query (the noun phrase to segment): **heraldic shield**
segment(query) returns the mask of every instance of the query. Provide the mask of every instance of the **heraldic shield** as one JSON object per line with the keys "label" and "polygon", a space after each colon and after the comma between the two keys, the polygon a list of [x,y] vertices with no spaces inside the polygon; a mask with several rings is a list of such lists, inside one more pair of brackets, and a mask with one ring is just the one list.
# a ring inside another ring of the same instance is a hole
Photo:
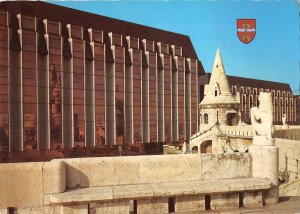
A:
{"label": "heraldic shield", "polygon": [[246,44],[250,43],[254,38],[256,34],[256,19],[237,19],[237,35],[240,41]]}

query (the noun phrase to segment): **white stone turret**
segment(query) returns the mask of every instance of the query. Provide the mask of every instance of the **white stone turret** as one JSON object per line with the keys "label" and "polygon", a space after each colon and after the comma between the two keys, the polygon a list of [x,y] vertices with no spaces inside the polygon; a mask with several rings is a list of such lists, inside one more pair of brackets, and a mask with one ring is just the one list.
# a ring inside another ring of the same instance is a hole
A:
{"label": "white stone turret", "polygon": [[204,104],[234,103],[238,104],[239,103],[236,99],[232,94],[230,90],[229,84],[227,79],[225,71],[220,52],[219,48],[218,47],[216,54],[209,83],[209,85],[205,86],[205,93],[204,91],[205,96],[201,104],[206,105]]}
{"label": "white stone turret", "polygon": [[222,125],[237,125],[238,121],[239,102],[236,98],[231,92],[227,79],[219,48],[217,50],[215,58],[209,83],[208,85],[205,85],[204,98],[199,106],[200,110],[200,130],[207,130],[212,126],[218,121]]}

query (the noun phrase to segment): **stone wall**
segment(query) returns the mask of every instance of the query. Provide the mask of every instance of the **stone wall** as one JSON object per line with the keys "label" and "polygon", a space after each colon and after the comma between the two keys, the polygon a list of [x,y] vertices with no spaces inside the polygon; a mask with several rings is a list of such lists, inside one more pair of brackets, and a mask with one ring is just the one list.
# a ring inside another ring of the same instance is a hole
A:
{"label": "stone wall", "polygon": [[279,128],[276,127],[275,137],[285,139],[295,140],[300,141],[300,126],[288,126],[288,128],[284,128],[282,129],[281,127]]}
{"label": "stone wall", "polygon": [[300,172],[300,162],[299,164],[300,156],[300,141],[290,140],[286,139],[276,138],[276,139],[275,143],[278,148],[279,146],[279,170],[282,172],[287,171],[288,176],[288,180],[286,182],[292,181],[293,180],[297,178],[299,178]]}
{"label": "stone wall", "polygon": [[197,181],[230,179],[251,177],[251,161],[250,154],[206,154],[200,155],[196,154],[186,155],[143,156],[121,157],[86,158],[55,160],[48,162],[31,163],[3,164],[0,165],[0,209],[5,209],[8,207],[16,207],[19,209],[24,209],[45,206],[49,206],[49,194],[64,192],[68,188],[91,187],[126,184],[166,183],[171,182],[192,182]]}
{"label": "stone wall", "polygon": [[300,180],[299,178],[297,179],[292,181],[288,183],[281,186],[280,186],[279,190],[279,194],[281,197],[284,196],[300,196]]}

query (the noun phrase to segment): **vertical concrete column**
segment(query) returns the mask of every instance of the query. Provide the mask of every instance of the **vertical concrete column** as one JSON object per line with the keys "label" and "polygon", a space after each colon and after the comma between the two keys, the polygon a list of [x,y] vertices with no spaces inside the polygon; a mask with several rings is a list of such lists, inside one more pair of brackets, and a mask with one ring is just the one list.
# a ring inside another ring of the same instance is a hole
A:
{"label": "vertical concrete column", "polygon": [[23,100],[22,85],[23,87],[22,78],[22,53],[21,44],[20,40],[22,39],[22,30],[18,30],[19,28],[18,20],[16,16],[12,14],[9,29],[9,47],[8,62],[9,66],[8,71],[8,78],[9,86],[8,90],[9,94],[9,151],[23,151]]}
{"label": "vertical concrete column", "polygon": [[85,70],[86,74],[85,85],[85,114],[86,120],[85,131],[86,129],[85,142],[86,146],[94,146],[95,144],[95,116],[94,87],[94,78],[95,80],[94,73],[94,65],[93,60],[86,60],[85,63]]}
{"label": "vertical concrete column", "polygon": [[172,136],[171,141],[178,141],[178,59],[176,55],[172,60]]}
{"label": "vertical concrete column", "polygon": [[192,59],[188,58],[185,63],[185,102],[185,138],[186,140],[190,139],[191,135],[191,60]]}
{"label": "vertical concrete column", "polygon": [[142,78],[142,141],[143,143],[147,143],[150,142],[150,132],[149,113],[149,52],[147,51],[143,52],[142,53],[142,64],[141,68]]}
{"label": "vertical concrete column", "polygon": [[133,135],[133,89],[133,67],[132,63],[133,55],[133,49],[129,48],[131,49],[126,50],[129,56],[128,57],[128,61],[130,60],[130,64],[129,61],[127,64],[126,60],[127,58],[125,53],[125,56],[124,60],[125,70],[125,119],[125,142],[128,143],[132,143],[134,142]]}
{"label": "vertical concrete column", "polygon": [[[114,62],[115,56],[115,46],[111,46],[105,45],[105,49],[109,49],[104,51],[106,55],[105,58],[105,79],[106,77],[105,85],[105,89],[106,93],[105,100],[106,105],[105,114],[105,125],[106,123],[105,132],[105,137],[106,139],[105,144],[111,144],[111,145],[115,144],[116,140],[116,135],[115,106],[115,60]],[[112,60],[108,60],[108,53],[112,53]]]}
{"label": "vertical concrete column", "polygon": [[265,138],[264,136],[255,136],[253,140],[253,144],[249,148],[249,152],[252,157],[252,176],[256,178],[264,178],[269,179],[272,183],[272,188],[264,193],[263,199],[265,204],[274,204],[278,203],[279,193],[278,175],[279,161],[279,152],[278,147],[274,146],[270,146],[262,145]]}
{"label": "vertical concrete column", "polygon": [[[95,92],[95,75],[94,58],[93,60],[94,52],[93,54],[94,48],[91,48],[91,46],[94,47],[94,42],[85,41],[85,49],[84,53],[86,54],[84,55],[85,61],[84,59],[85,66],[84,64],[85,72],[85,85],[84,89],[85,93],[85,144],[87,146],[95,146]],[[89,40],[89,37],[84,39]],[[88,55],[90,54],[91,56]]]}
{"label": "vertical concrete column", "polygon": [[[200,89],[199,80],[198,63],[199,63],[197,59],[196,62],[196,85],[197,91],[196,89],[197,103],[198,105],[200,102],[200,93],[201,93]],[[197,132],[201,131],[200,130],[200,112],[199,112],[200,110],[198,106],[194,108],[198,109],[197,110]]]}
{"label": "vertical concrete column", "polygon": [[[158,123],[157,130],[158,137],[157,141],[160,142],[165,142],[165,138],[164,119],[164,71],[164,54],[161,54],[157,53],[159,58],[160,58],[160,62],[157,62],[157,113],[157,119]],[[159,67],[158,63],[162,64]]]}
{"label": "vertical concrete column", "polygon": [[37,93],[37,135],[38,149],[50,149],[50,125],[49,94],[49,53],[41,53],[43,44],[41,43],[45,43],[45,50],[43,50],[48,52],[49,42],[49,34],[43,34],[41,31],[38,36],[39,38],[39,42],[38,46],[39,52],[37,55],[37,64],[38,62],[37,69],[38,69],[37,74],[37,84],[38,88]]}
{"label": "vertical concrete column", "polygon": [[[62,136],[63,148],[70,148],[74,147],[74,135],[73,112],[73,71],[72,42],[72,38],[66,39],[68,38],[64,38],[62,42],[64,42],[64,44],[62,45],[65,50],[63,50],[62,65],[62,125],[63,123],[62,130]],[[69,47],[70,55],[68,57],[66,52],[67,52]],[[69,46],[68,48],[67,46],[68,44]]]}

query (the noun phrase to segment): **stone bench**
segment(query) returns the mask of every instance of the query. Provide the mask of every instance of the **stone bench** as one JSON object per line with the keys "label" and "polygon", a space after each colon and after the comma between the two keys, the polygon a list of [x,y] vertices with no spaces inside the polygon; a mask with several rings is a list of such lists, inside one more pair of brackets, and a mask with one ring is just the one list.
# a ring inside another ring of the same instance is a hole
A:
{"label": "stone bench", "polygon": [[215,209],[220,209],[244,206],[263,206],[263,191],[271,188],[271,183],[268,179],[252,178],[240,178],[238,179],[210,180],[203,181],[171,182],[136,184],[111,185],[94,187],[80,188],[69,189],[62,193],[51,194],[49,199],[51,205],[62,205],[66,208],[72,204],[74,205],[72,209],[76,209],[79,203],[81,208],[86,205],[86,209],[93,207],[101,212],[118,213],[129,213],[129,207],[130,201],[135,200],[137,213],[146,213],[150,211],[154,214],[156,209],[160,213],[168,213],[171,205],[175,207],[170,209],[177,212],[186,211],[197,211],[204,210],[208,208]]}

